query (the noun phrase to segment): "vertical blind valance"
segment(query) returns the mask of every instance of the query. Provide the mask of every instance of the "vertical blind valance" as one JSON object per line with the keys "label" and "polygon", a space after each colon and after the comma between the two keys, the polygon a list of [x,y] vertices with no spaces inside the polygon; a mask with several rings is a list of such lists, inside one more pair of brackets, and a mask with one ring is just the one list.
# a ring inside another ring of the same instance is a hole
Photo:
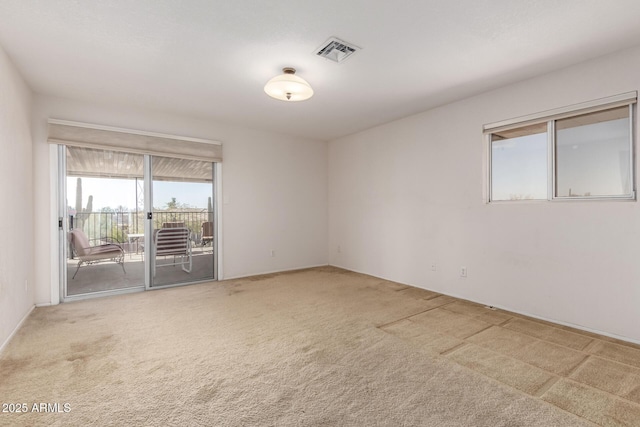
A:
{"label": "vertical blind valance", "polygon": [[147,154],[159,156],[211,162],[222,162],[222,144],[216,141],[133,130],[74,122],[51,119],[48,122],[48,142],[52,144],[59,144],[78,147],[113,150],[141,154]]}

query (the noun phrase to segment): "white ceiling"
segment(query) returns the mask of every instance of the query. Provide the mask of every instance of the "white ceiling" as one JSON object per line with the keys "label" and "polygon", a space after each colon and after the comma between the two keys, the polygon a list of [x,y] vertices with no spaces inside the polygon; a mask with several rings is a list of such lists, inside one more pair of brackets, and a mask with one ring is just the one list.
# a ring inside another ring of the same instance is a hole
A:
{"label": "white ceiling", "polygon": [[[339,137],[494,88],[640,43],[640,0],[269,0],[0,0],[0,42],[35,92],[76,99],[135,106],[323,140]],[[271,99],[263,93],[263,85],[286,66],[293,66],[313,86],[316,95],[306,102],[288,103]],[[340,65],[313,55],[313,51],[332,35],[364,48]]]}

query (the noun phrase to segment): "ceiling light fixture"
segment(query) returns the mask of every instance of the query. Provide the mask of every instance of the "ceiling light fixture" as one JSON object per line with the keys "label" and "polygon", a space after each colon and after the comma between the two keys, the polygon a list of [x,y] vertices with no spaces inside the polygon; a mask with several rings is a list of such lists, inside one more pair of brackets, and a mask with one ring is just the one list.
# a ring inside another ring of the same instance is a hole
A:
{"label": "ceiling light fixture", "polygon": [[283,68],[283,74],[275,77],[268,81],[264,88],[264,91],[273,98],[285,101],[302,101],[310,98],[314,94],[313,90],[307,81],[295,75],[296,69],[289,67]]}

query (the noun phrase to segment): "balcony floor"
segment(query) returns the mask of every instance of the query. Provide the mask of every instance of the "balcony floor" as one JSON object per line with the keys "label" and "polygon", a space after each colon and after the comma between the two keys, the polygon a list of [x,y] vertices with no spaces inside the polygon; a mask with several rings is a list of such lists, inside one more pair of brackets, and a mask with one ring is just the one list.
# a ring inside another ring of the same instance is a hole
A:
{"label": "balcony floor", "polygon": [[[77,259],[67,259],[67,295],[72,296],[103,291],[117,290],[144,286],[145,265],[142,254],[133,252],[125,254],[124,266],[126,275],[123,271],[121,266],[113,262],[107,262],[91,265],[82,266],[74,279],[72,279],[77,267]],[[213,279],[214,258],[210,247],[195,247],[192,252],[192,268],[191,273],[187,273],[178,266],[158,266],[154,283],[157,286]],[[171,257],[159,257],[158,264],[172,261]]]}

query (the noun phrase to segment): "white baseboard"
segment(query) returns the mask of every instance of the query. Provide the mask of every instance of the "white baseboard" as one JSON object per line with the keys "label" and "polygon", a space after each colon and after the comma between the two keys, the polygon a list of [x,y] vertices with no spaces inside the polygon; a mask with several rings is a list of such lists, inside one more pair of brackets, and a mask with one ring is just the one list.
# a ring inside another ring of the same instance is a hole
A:
{"label": "white baseboard", "polygon": [[23,317],[11,333],[7,338],[0,346],[0,353],[1,355],[5,348],[29,316],[31,314],[35,307],[35,305],[32,305],[30,309],[28,311]]}
{"label": "white baseboard", "polygon": [[623,341],[635,344],[640,344],[639,340],[634,339],[579,325],[548,318],[533,314],[494,304],[489,302],[477,300],[472,300],[462,296],[452,293],[448,293],[446,294],[438,290],[418,286],[411,284],[401,283],[396,280],[384,277],[374,275],[335,264],[328,264],[335,267],[381,279],[391,281],[405,285],[427,290],[464,300],[473,302],[487,306],[491,306],[502,310],[553,323],[560,325],[569,327],[587,332],[593,333]]}

